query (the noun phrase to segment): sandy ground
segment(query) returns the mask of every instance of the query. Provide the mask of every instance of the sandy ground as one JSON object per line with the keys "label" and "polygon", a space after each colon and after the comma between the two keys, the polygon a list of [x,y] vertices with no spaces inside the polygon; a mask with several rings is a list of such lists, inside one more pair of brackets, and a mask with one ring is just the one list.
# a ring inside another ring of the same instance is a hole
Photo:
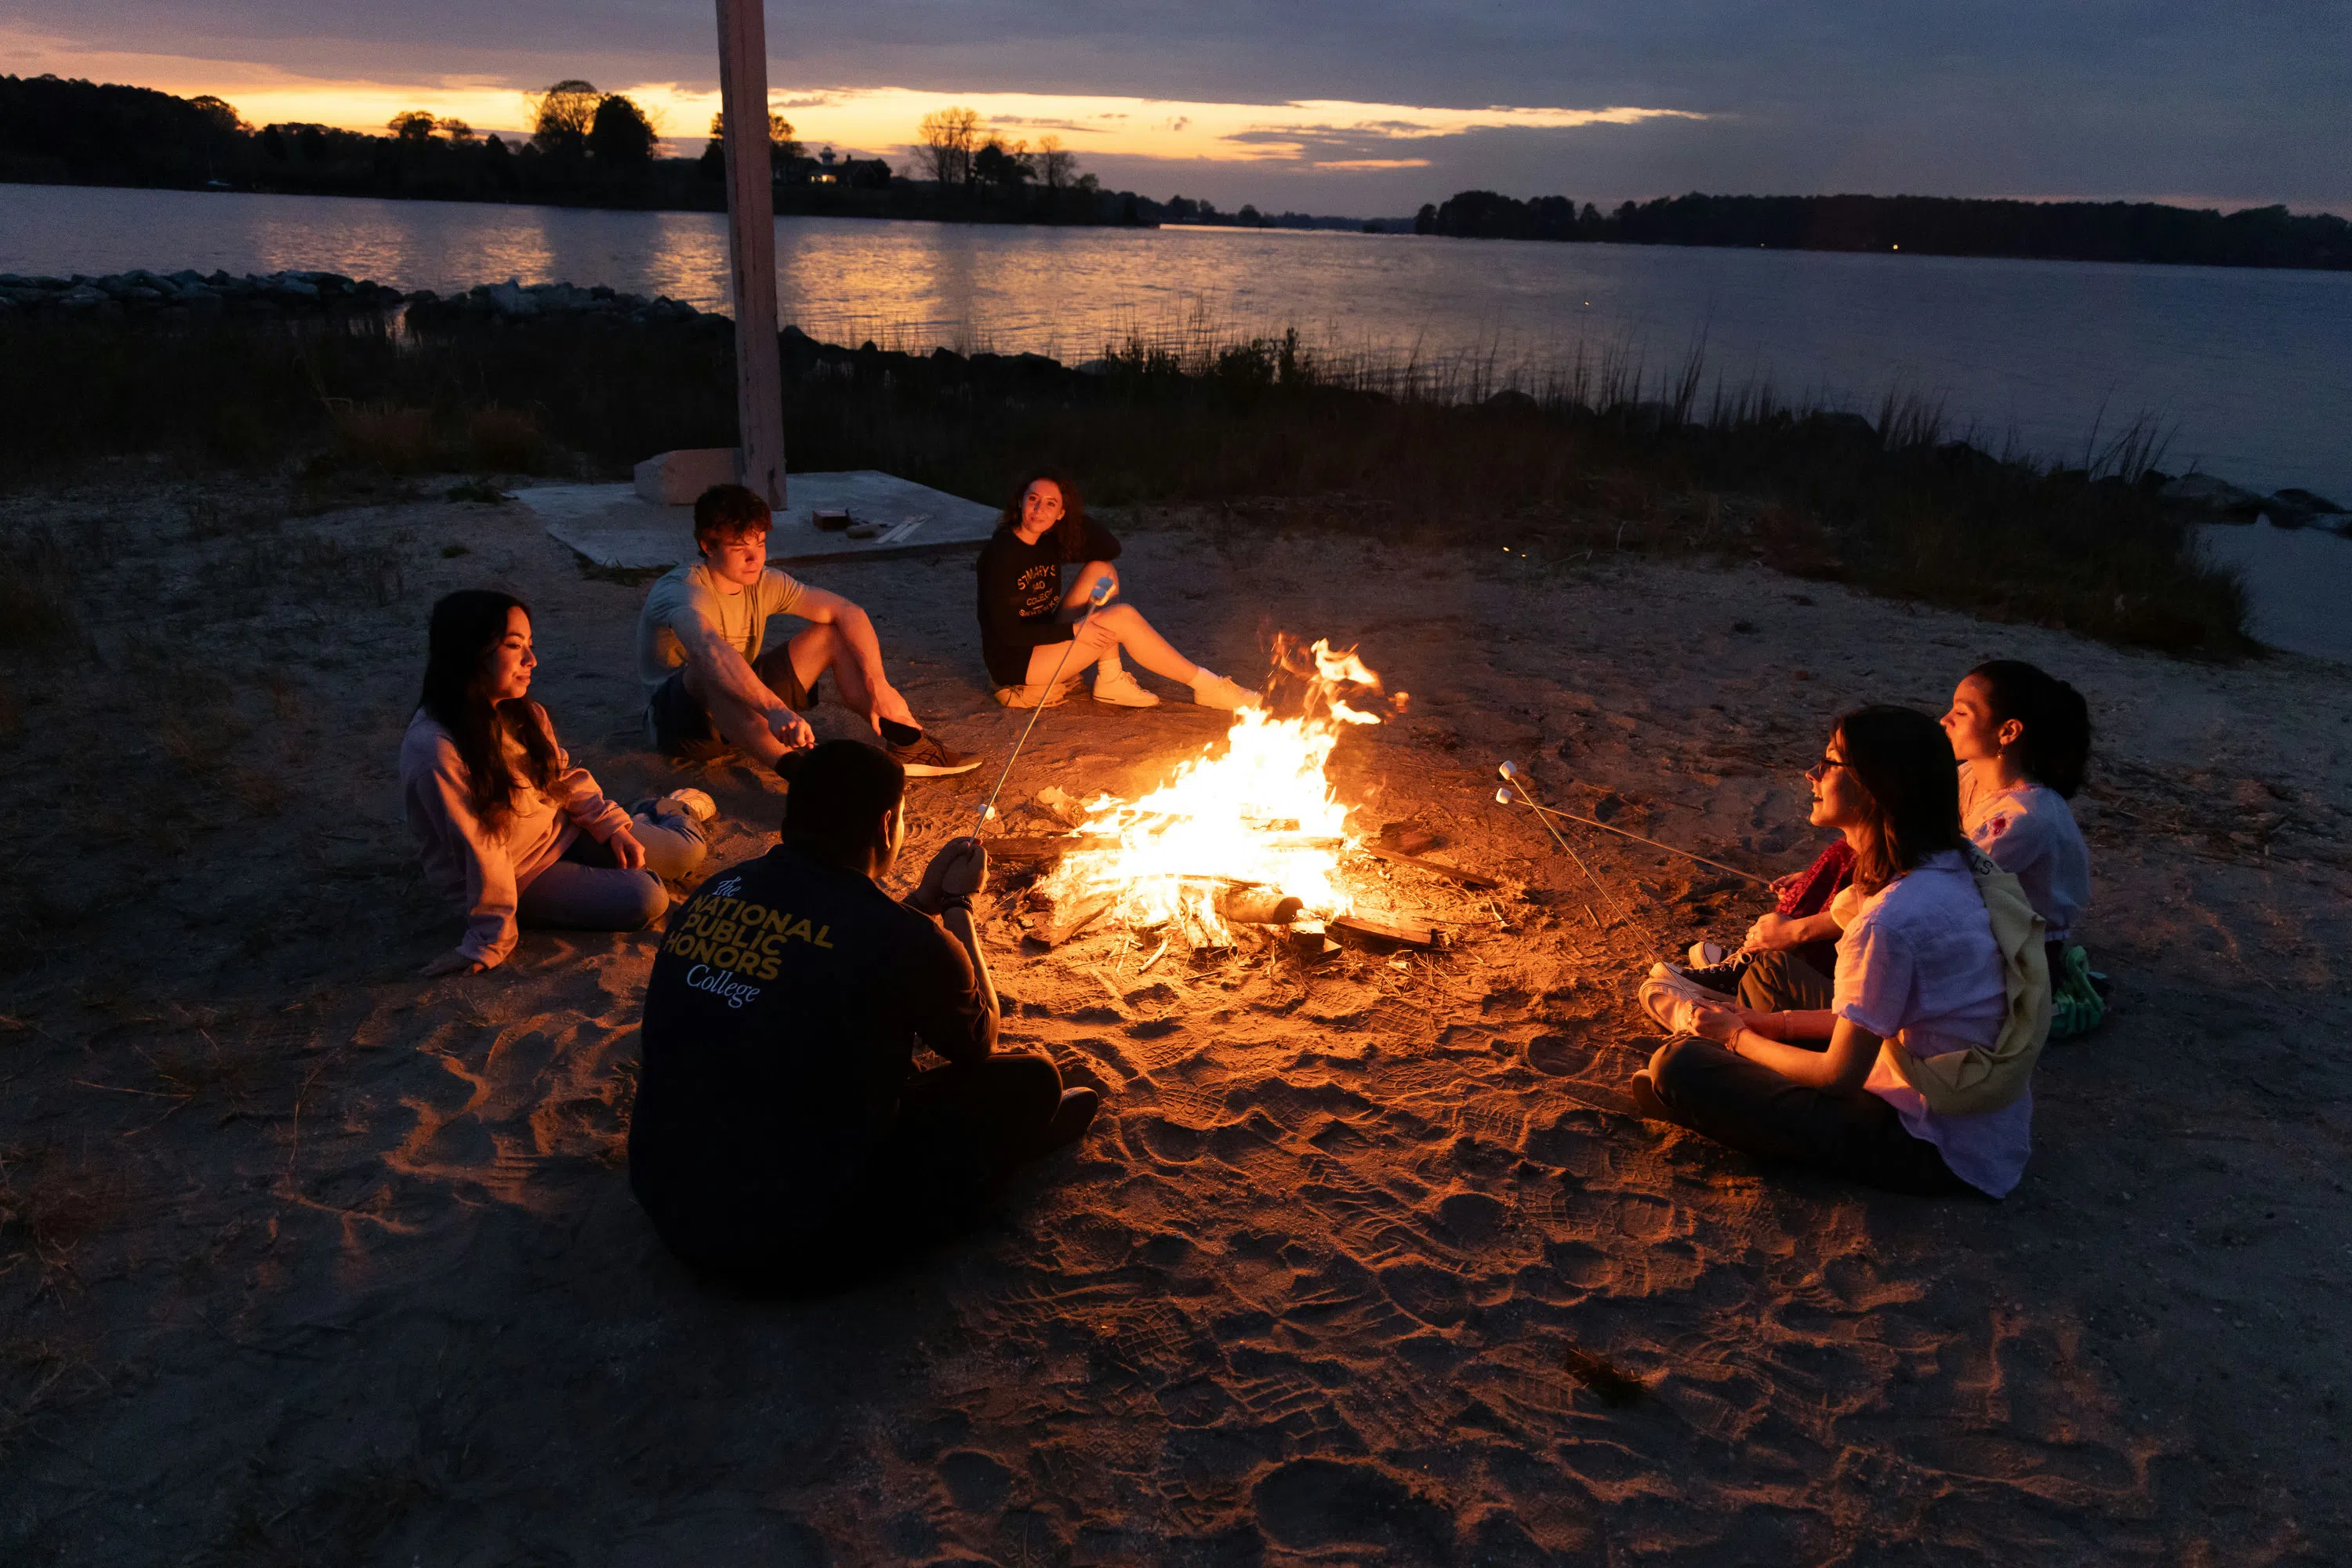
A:
{"label": "sandy ground", "polygon": [[[2201,668],[1742,571],[1597,562],[1544,575],[1488,546],[1433,556],[1281,527],[1277,513],[1132,520],[1131,596],[1206,662],[1250,677],[1276,628],[1350,640],[1415,701],[1409,719],[1344,740],[1333,766],[1365,826],[1412,819],[1511,889],[1489,903],[1418,871],[1356,866],[1366,907],[1433,914],[1462,939],[1433,957],[1354,951],[1316,971],[1257,950],[1154,967],[1120,931],[1026,953],[1003,909],[986,920],[1013,1039],[1108,1093],[1096,1134],[1026,1178],[989,1227],[849,1296],[761,1305],[701,1289],[656,1245],[626,1190],[622,1154],[653,935],[527,935],[511,963],[480,978],[413,979],[457,929],[419,885],[391,770],[436,593],[504,582],[537,604],[541,696],[614,795],[698,781],[638,751],[628,645],[642,587],[589,578],[517,508],[411,503],[299,520],[157,486],[17,502],[8,518],[71,543],[81,625],[0,650],[10,794],[0,1071],[0,1555],[12,1563],[2326,1563],[2352,1557],[2346,1460],[2347,1147],[2352,699],[2336,669],[2293,658]],[[2033,1166],[2007,1204],[1911,1201],[1783,1173],[1623,1113],[1636,969],[1701,933],[1736,934],[1758,905],[1728,880],[1593,834],[1576,841],[1626,910],[1598,930],[1580,878],[1491,795],[1497,759],[1530,763],[1553,796],[1761,870],[1805,860],[1800,775],[1839,710],[1867,698],[1939,708],[1958,672],[1994,653],[2040,660],[2088,692],[2103,734],[2095,784],[2079,808],[2099,858],[2088,940],[2119,990],[2109,1025],[2043,1060]],[[988,700],[963,558],[842,568],[818,579],[873,608],[904,689],[943,734],[1001,758],[1019,721]],[[1011,790],[1140,786],[1220,732],[1198,710],[1109,712],[1083,700],[1046,714]],[[744,772],[719,770],[720,865],[761,850],[777,802]],[[989,773],[919,787],[921,847],[961,830]],[[1592,1386],[1600,1363],[1642,1383],[1622,1405]]]}

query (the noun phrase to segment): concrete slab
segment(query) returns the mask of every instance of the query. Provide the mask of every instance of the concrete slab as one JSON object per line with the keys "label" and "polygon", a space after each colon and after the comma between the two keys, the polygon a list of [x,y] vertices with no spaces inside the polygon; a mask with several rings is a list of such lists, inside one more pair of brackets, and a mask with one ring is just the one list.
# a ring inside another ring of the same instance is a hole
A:
{"label": "concrete slab", "polygon": [[2265,521],[2248,525],[2199,525],[2199,546],[2209,562],[2239,570],[2248,595],[2251,635],[2274,648],[2352,664],[2352,541],[2319,527],[2281,531]]}
{"label": "concrete slab", "polygon": [[[994,531],[998,510],[875,470],[788,475],[786,505],[775,516],[770,537],[770,561],[781,564],[977,550]],[[535,486],[517,492],[517,499],[540,517],[549,533],[600,566],[641,569],[667,567],[695,559],[691,506],[664,506],[641,499],[632,484]],[[882,524],[881,533],[871,539],[851,539],[845,531],[816,530],[811,514],[817,510],[846,510],[855,521]]]}

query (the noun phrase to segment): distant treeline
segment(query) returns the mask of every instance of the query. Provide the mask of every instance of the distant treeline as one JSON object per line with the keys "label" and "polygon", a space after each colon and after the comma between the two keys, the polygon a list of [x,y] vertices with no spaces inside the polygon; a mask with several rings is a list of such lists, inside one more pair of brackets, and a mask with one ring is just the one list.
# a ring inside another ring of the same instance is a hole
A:
{"label": "distant treeline", "polygon": [[2352,268],[2352,224],[2330,214],[2294,215],[2282,205],[2223,213],[2159,205],[1848,195],[1794,197],[1687,195],[1622,205],[1608,213],[1559,195],[1521,201],[1489,191],[1467,191],[1419,210],[1414,232],[1465,237],[1843,251],[1912,251],[1928,254],[2284,268]]}
{"label": "distant treeline", "polygon": [[[651,209],[724,210],[724,159],[715,134],[698,157],[661,157],[656,129],[629,98],[571,79],[532,96],[532,133],[509,140],[420,112],[396,116],[382,135],[305,123],[251,127],[223,100],[81,80],[0,75],[0,182],[222,190]],[[1253,208],[1237,219],[1178,195],[1164,203],[1130,192],[1104,190],[1065,153],[1048,161],[991,139],[944,178],[904,179],[885,160],[809,156],[787,122],[770,116],[776,210],[790,214],[1095,225],[1261,221]]]}
{"label": "distant treeline", "polygon": [[1209,201],[1186,198],[1180,195],[1160,205],[1160,223],[1220,226],[1358,231],[1374,233],[1388,229],[1401,230],[1408,225],[1399,219],[1385,220],[1316,215],[1287,211],[1277,214],[1264,213],[1249,203],[1234,212],[1221,211]]}

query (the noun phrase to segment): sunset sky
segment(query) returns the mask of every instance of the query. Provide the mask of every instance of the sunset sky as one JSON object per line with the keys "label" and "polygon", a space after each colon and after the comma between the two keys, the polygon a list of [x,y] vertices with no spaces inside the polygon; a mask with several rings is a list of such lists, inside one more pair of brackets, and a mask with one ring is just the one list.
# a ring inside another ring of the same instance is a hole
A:
{"label": "sunset sky", "polygon": [[[1471,3],[1171,0],[912,0],[908,3],[768,8],[774,104],[811,143],[907,162],[915,122],[930,108],[966,104],[1013,137],[1057,134],[1106,184],[1313,211],[1390,216],[1473,185],[1610,203],[1685,190],[2123,197],[2352,211],[2352,121],[2342,76],[2352,53],[2352,8],[2336,0],[2268,0],[2257,6],[2147,0],[2142,4],[1659,0],[1639,6],[1512,0]],[[636,96],[679,151],[698,143],[716,103],[713,8],[679,0],[315,2],[286,0],[0,0],[0,71],[74,76],[226,97],[253,123],[305,120],[372,130],[412,107],[504,132],[522,123],[522,92],[568,76]]]}

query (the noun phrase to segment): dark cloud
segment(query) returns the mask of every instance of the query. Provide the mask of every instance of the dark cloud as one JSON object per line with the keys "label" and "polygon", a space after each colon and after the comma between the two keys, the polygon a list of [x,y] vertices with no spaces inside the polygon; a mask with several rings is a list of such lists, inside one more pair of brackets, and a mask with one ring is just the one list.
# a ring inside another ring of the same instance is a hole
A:
{"label": "dark cloud", "polygon": [[[1351,174],[1261,164],[1180,166],[1105,158],[1097,167],[1158,189],[1176,175],[1220,199],[1286,199],[1276,188],[1319,189],[1367,211],[1405,207],[1466,184],[1603,201],[1688,189],[2074,195],[2183,195],[2352,209],[2352,128],[2343,75],[2352,57],[2352,7],[2337,0],[2212,5],[2168,0],[1651,0],[1640,5],[1524,0],[1289,0],[1256,5],[1228,0],[900,0],[884,6],[770,7],[770,44],[780,87],[896,85],[948,91],[1024,90],[1254,101],[1323,99],[1456,107],[1633,105],[1705,111],[1711,120],[1379,142],[1365,157],[1432,159],[1431,169]],[[0,18],[92,48],[257,59],[330,76],[497,74],[522,86],[564,75],[708,84],[713,76],[709,0],[413,0],[395,5],[285,0],[0,0]]]}

